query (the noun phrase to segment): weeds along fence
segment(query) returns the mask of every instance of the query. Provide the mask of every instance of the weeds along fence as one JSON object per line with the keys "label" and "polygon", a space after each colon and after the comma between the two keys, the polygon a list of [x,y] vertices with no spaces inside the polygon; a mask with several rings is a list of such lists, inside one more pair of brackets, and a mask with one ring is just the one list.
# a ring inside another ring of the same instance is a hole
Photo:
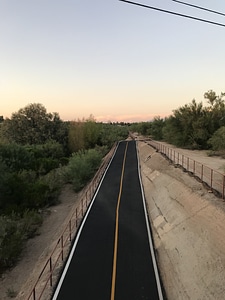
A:
{"label": "weeds along fence", "polygon": [[174,165],[180,166],[186,171],[190,173],[194,176],[198,178],[201,182],[206,184],[210,192],[214,192],[223,199],[225,198],[225,175],[215,170],[210,168],[203,164],[194,160],[163,144],[156,142],[152,140],[148,140],[147,143],[157,150],[159,152],[166,156],[168,159],[174,163]]}
{"label": "weeds along fence", "polygon": [[71,243],[76,235],[77,230],[86,211],[88,207],[103,176],[116,148],[116,143],[105,158],[102,164],[92,180],[83,193],[79,202],[79,205],[72,213],[67,224],[61,234],[56,244],[48,258],[42,268],[40,273],[29,294],[25,299],[29,300],[33,300],[50,299],[55,285],[64,263],[69,253],[71,247]]}

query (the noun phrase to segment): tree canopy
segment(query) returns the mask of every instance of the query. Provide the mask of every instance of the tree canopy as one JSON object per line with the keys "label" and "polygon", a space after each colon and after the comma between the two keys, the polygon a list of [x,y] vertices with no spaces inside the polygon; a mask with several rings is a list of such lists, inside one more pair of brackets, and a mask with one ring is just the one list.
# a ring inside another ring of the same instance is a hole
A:
{"label": "tree canopy", "polygon": [[19,111],[12,114],[11,119],[6,119],[3,123],[1,127],[1,133],[2,137],[9,141],[24,145],[27,144],[42,144],[50,140],[54,140],[61,143],[66,144],[65,138],[67,137],[67,127],[63,121],[59,117],[58,113],[47,113],[46,108],[41,104],[37,103],[33,103],[26,106],[26,107],[19,109]]}
{"label": "tree canopy", "polygon": [[225,100],[224,102],[225,92],[218,95],[212,90],[209,90],[203,95],[208,104],[204,106],[202,101],[198,103],[194,98],[191,103],[189,103],[174,110],[172,115],[164,119],[156,117],[151,121],[144,123],[140,123],[136,125],[136,130],[142,134],[148,134],[154,139],[159,140],[163,140],[180,147],[185,147],[195,149],[203,149],[214,148],[218,149],[225,148],[221,141],[218,147],[219,137],[223,138],[225,122]]}

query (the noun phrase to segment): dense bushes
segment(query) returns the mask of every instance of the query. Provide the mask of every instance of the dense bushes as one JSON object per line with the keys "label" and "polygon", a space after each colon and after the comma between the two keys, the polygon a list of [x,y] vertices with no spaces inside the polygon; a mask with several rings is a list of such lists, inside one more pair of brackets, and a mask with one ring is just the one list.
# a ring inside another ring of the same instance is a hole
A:
{"label": "dense bushes", "polygon": [[16,211],[21,212],[28,208],[31,209],[35,208],[35,209],[52,204],[57,200],[57,196],[59,192],[61,180],[60,174],[55,170],[61,166],[61,162],[65,161],[62,146],[55,142],[51,142],[41,145],[32,145],[24,146],[16,144],[4,144],[0,145],[0,214],[4,213],[8,214],[12,211]]}
{"label": "dense bushes", "polygon": [[26,239],[32,236],[41,222],[41,216],[38,212],[58,201],[58,195],[63,184],[68,182],[73,184],[75,191],[79,191],[91,179],[101,163],[103,157],[115,142],[128,136],[128,129],[127,125],[97,123],[91,115],[89,119],[75,122],[63,122],[57,113],[47,113],[46,109],[40,104],[30,104],[12,115],[11,119],[0,119],[0,272],[6,267],[12,266],[18,259]]}
{"label": "dense bushes", "polygon": [[101,153],[95,149],[91,149],[87,150],[81,150],[78,152],[73,154],[69,161],[68,165],[65,170],[64,176],[66,181],[72,183],[75,191],[79,191],[92,177],[95,173],[101,163],[102,157]]}
{"label": "dense bushes", "polygon": [[208,141],[208,143],[212,148],[212,150],[217,151],[225,151],[225,126],[223,126],[219,128]]}
{"label": "dense bushes", "polygon": [[13,213],[9,216],[0,216],[0,272],[6,268],[12,266],[17,260],[22,250],[24,243],[27,238],[33,237],[36,231],[42,222],[42,217],[38,212],[26,210],[22,215],[18,215]]}
{"label": "dense bushes", "polygon": [[51,170],[59,166],[59,164],[63,161],[64,157],[64,153],[62,145],[54,141],[48,141],[47,143],[39,145],[36,144],[32,145],[25,145],[25,146],[18,144],[14,143],[6,144],[0,144],[0,158],[3,163],[12,171],[18,172],[21,170],[32,170],[39,174],[46,174]]}
{"label": "dense bushes", "polygon": [[96,145],[101,146],[106,146],[109,150],[115,142],[121,140],[126,139],[128,135],[128,126],[124,125],[121,125],[117,123],[106,123],[108,124],[101,123],[97,123],[92,117],[82,121],[77,121],[71,122],[69,127],[68,142],[69,148],[71,153],[86,149],[95,148]]}

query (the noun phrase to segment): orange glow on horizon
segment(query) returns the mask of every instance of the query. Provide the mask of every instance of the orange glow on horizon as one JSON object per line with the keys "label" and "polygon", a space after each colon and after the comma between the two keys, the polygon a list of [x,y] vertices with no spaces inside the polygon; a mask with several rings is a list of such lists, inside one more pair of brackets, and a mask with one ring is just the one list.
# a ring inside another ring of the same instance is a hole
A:
{"label": "orange glow on horizon", "polygon": [[95,118],[97,122],[122,122],[129,123],[142,122],[146,122],[151,121],[156,117],[164,118],[169,115],[167,114],[139,114],[135,115],[117,115],[119,116],[114,115],[110,115],[96,116]]}

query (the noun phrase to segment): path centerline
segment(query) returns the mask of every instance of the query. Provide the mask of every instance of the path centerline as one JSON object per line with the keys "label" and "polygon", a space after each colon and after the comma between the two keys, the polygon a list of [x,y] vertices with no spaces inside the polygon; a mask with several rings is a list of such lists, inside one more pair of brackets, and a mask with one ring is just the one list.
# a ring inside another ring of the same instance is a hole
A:
{"label": "path centerline", "polygon": [[115,288],[116,276],[117,262],[118,244],[118,238],[119,220],[119,211],[121,198],[123,183],[124,173],[126,158],[127,150],[128,146],[128,142],[127,141],[124,155],[122,169],[120,181],[120,186],[119,193],[117,201],[116,214],[115,227],[114,246],[113,265],[112,281],[111,288],[111,300],[114,300],[115,296]]}

